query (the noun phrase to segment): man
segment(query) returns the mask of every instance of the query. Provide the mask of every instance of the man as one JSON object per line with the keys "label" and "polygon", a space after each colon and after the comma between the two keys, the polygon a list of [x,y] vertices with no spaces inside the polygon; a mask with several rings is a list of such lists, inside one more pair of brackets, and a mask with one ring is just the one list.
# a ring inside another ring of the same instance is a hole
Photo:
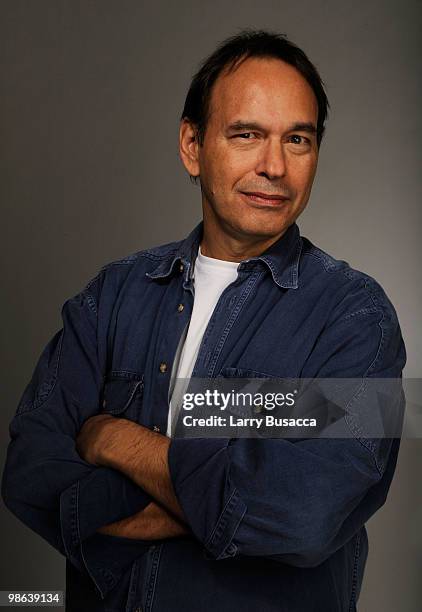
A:
{"label": "man", "polygon": [[300,235],[295,221],[308,203],[329,104],[320,77],[304,53],[283,36],[261,31],[246,31],[225,41],[203,64],[191,83],[180,125],[180,156],[190,177],[201,182],[203,221],[185,240],[146,250],[105,266],[83,291],[63,305],[63,327],[46,347],[10,425],[11,439],[2,486],[3,499],[12,512],[67,557],[67,610],[184,611],[325,612],[356,609],[368,549],[364,523],[385,501],[397,460],[399,439],[368,439],[355,428],[349,437],[287,439],[171,438],[172,424],[178,415],[174,392],[176,379],[228,377],[311,378],[399,378],[405,362],[405,351],[395,311],[378,283],[328,255]]}

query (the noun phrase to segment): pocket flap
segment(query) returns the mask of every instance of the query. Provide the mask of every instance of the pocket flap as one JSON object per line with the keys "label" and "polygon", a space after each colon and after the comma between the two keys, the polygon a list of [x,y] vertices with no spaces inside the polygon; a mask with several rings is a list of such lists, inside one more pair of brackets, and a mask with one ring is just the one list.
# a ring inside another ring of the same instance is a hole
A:
{"label": "pocket flap", "polygon": [[256,378],[273,379],[275,376],[268,374],[250,369],[245,368],[231,367],[224,367],[221,371],[219,375],[220,377],[229,378],[246,378],[244,379],[252,378]]}
{"label": "pocket flap", "polygon": [[141,392],[143,388],[143,376],[137,379],[119,378],[113,378],[105,382],[103,393],[102,407],[104,411],[109,413],[118,414],[126,410],[131,403],[135,396]]}

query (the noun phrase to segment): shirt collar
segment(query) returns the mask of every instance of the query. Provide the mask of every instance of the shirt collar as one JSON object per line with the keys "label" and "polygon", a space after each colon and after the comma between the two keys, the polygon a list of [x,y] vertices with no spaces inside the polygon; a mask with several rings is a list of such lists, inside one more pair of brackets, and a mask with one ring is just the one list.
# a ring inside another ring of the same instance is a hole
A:
{"label": "shirt collar", "polygon": [[[245,270],[255,267],[255,262],[263,262],[269,269],[276,284],[283,288],[297,289],[298,285],[298,273],[300,256],[302,248],[302,241],[297,223],[293,223],[286,231],[283,236],[261,255],[242,261],[238,270]],[[175,245],[176,249],[167,254],[154,270],[146,274],[153,279],[164,278],[171,275],[177,263],[184,272],[186,283],[190,277],[193,264],[196,258],[203,231],[203,222],[201,221],[184,240]]]}

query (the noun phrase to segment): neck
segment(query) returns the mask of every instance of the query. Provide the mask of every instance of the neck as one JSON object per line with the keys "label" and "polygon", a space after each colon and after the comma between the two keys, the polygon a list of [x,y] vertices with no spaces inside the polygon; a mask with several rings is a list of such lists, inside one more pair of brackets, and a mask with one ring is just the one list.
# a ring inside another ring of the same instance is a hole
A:
{"label": "neck", "polygon": [[267,237],[257,236],[241,236],[229,231],[224,232],[219,228],[213,227],[204,217],[203,236],[201,243],[201,253],[206,256],[226,261],[239,262],[249,258],[258,256],[263,253],[283,235]]}

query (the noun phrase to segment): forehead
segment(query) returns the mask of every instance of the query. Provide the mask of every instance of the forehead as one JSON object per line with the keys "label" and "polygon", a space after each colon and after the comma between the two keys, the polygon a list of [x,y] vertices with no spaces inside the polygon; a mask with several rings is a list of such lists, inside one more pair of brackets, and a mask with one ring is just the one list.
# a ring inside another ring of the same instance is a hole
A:
{"label": "forehead", "polygon": [[305,78],[292,66],[276,58],[249,58],[244,61],[231,72],[224,71],[217,79],[212,90],[209,111],[209,121],[221,127],[240,117],[244,119],[283,124],[285,122],[317,122],[318,114],[318,106],[315,94]]}

